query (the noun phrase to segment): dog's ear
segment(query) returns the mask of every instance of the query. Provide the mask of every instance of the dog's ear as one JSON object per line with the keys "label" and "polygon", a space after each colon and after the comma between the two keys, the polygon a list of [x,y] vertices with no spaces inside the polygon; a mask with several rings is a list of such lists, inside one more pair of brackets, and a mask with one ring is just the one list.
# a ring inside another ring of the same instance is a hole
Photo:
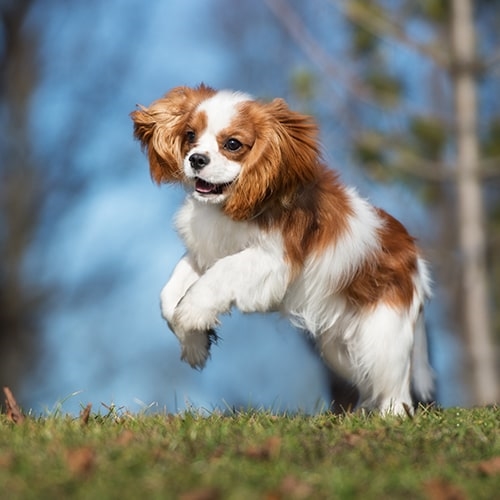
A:
{"label": "dog's ear", "polygon": [[282,209],[287,207],[301,187],[313,181],[317,175],[320,158],[319,145],[317,139],[317,126],[311,117],[290,110],[283,99],[276,99],[269,103],[250,102],[242,107],[243,111],[254,124],[256,139],[248,156],[245,161],[241,172],[224,207],[225,213],[235,220],[246,220],[254,217],[265,209],[272,209],[273,204],[279,203]]}
{"label": "dog's ear", "polygon": [[275,123],[273,129],[275,133],[275,139],[279,145],[282,156],[281,160],[285,168],[280,170],[285,183],[289,182],[292,189],[298,184],[307,183],[314,179],[317,172],[317,167],[321,156],[318,138],[318,126],[312,117],[290,110],[283,99],[276,99],[266,105],[266,111],[272,116]]}
{"label": "dog's ear", "polygon": [[[130,115],[134,123],[134,137],[140,141],[143,150],[147,153],[149,162],[151,177],[157,183],[178,181],[182,179],[182,174],[179,156],[179,140],[176,135],[177,133],[174,120],[169,119],[167,104],[162,98],[154,103],[148,108],[141,106]],[[164,111],[160,111],[163,107]]]}
{"label": "dog's ear", "polygon": [[156,183],[181,181],[183,179],[181,147],[185,124],[190,112],[204,99],[214,94],[214,90],[204,85],[195,88],[183,87],[175,87],[163,97],[154,102],[148,107],[141,106],[130,115],[134,123],[134,137],[140,141],[143,149],[147,152],[150,166],[151,176]]}

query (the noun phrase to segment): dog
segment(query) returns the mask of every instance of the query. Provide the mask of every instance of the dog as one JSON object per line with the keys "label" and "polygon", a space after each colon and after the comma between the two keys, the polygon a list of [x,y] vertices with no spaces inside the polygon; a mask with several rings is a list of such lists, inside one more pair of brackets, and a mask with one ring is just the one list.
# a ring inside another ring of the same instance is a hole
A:
{"label": "dog", "polygon": [[358,407],[390,414],[405,414],[413,407],[412,395],[421,400],[429,400],[433,393],[434,379],[428,356],[423,314],[424,303],[430,295],[430,278],[428,269],[413,239],[400,222],[384,211],[371,205],[354,190],[343,185],[335,172],[324,164],[320,151],[317,126],[312,118],[294,111],[281,98],[264,103],[245,93],[214,89],[203,84],[197,87],[176,87],[147,107],[140,106],[131,113],[135,138],[139,140],[148,157],[152,179],[157,183],[181,183],[188,192],[185,202],[176,217],[176,227],[187,249],[161,293],[161,313],[181,344],[181,358],[195,368],[202,369],[206,363],[220,317],[235,307],[244,313],[279,311],[312,337],[328,367],[356,387],[359,394]]}

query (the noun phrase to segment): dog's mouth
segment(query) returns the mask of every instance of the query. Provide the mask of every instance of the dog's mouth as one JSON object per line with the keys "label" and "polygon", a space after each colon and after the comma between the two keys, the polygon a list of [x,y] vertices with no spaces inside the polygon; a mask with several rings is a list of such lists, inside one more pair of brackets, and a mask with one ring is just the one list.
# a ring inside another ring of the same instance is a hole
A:
{"label": "dog's mouth", "polygon": [[211,195],[218,195],[223,194],[227,187],[231,186],[231,182],[218,184],[210,183],[202,179],[197,177],[195,180],[195,190],[198,194],[206,196]]}

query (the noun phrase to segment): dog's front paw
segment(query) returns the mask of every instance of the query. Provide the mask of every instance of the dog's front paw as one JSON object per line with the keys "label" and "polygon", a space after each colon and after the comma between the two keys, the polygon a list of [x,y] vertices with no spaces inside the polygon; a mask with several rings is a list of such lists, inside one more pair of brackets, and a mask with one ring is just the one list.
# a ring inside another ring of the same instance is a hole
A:
{"label": "dog's front paw", "polygon": [[206,332],[215,328],[218,324],[217,315],[218,311],[206,297],[197,297],[191,290],[180,300],[176,307],[169,324],[173,330],[183,342],[183,335],[188,335],[192,332]]}
{"label": "dog's front paw", "polygon": [[184,337],[184,340],[181,342],[182,346],[181,359],[189,364],[192,368],[199,369],[203,369],[210,354],[210,348],[212,344],[217,342],[218,338],[216,332],[212,329],[205,331],[198,331],[192,332]]}

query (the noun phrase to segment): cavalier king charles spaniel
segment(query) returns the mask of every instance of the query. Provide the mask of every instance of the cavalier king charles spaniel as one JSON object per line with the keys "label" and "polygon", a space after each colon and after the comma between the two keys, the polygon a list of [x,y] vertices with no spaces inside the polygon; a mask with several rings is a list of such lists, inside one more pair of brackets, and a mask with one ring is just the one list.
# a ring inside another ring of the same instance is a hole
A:
{"label": "cavalier king charles spaniel", "polygon": [[373,207],[354,190],[343,185],[335,172],[326,167],[321,158],[317,127],[312,118],[290,110],[284,101],[261,102],[244,93],[214,89],[201,84],[198,88],[177,87],[147,107],[140,107],[131,114],[134,124],[134,134],[148,154],[151,176],[156,183],[179,182],[189,193],[176,218],[176,227],[187,249],[161,293],[161,313],[181,343],[183,360],[199,370],[205,366],[220,317],[235,307],[244,313],[278,311],[289,317],[293,324],[309,332],[329,368],[356,387],[359,395],[358,406],[393,414],[412,412],[412,395],[420,400],[429,400],[433,391],[433,373],[428,361],[423,315],[423,303],[430,294],[429,273],[416,245],[401,223],[381,209]]}

